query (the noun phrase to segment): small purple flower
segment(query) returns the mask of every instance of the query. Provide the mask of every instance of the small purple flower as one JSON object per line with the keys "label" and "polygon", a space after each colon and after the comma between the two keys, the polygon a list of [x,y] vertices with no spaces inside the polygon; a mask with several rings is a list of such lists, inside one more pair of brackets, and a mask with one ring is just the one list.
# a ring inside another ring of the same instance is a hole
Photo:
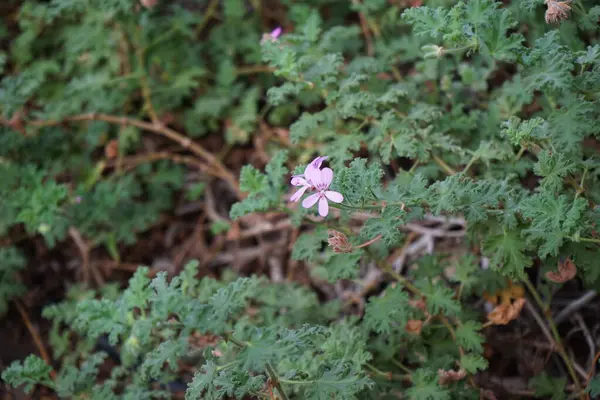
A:
{"label": "small purple flower", "polygon": [[319,172],[322,164],[328,157],[326,156],[321,156],[314,159],[305,169],[304,174],[292,176],[291,183],[294,186],[298,186],[302,187],[289,199],[294,202],[300,199],[305,192],[309,189],[316,187],[310,180],[309,176],[313,175],[317,172]]}
{"label": "small purple flower", "polygon": [[303,200],[302,205],[305,208],[310,208],[318,203],[318,209],[319,215],[323,217],[327,216],[329,211],[328,200],[337,203],[341,203],[343,200],[343,195],[338,192],[328,190],[333,180],[333,171],[329,168],[325,168],[321,170],[317,169],[311,169],[307,177],[307,181],[311,182],[316,191],[316,192]]}
{"label": "small purple flower", "polygon": [[282,32],[283,31],[281,27],[277,27],[271,32],[270,37],[274,39],[278,39]]}
{"label": "small purple flower", "polygon": [[263,43],[267,40],[274,42],[280,37],[284,30],[280,27],[276,27],[271,33],[267,34],[263,34],[262,38],[261,43]]}

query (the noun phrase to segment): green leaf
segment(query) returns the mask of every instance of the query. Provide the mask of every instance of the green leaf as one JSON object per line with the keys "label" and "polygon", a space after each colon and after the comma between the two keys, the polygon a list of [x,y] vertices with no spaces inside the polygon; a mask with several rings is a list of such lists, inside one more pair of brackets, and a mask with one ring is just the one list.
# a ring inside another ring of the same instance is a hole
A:
{"label": "green leaf", "polygon": [[555,378],[551,377],[544,372],[541,373],[541,374],[535,377],[530,380],[530,385],[534,386],[536,397],[544,397],[551,396],[551,400],[563,400],[567,398],[565,388],[567,381],[567,377]]}
{"label": "green leaf", "polygon": [[261,173],[257,169],[250,165],[245,165],[242,169],[240,173],[240,190],[249,193],[255,193],[263,191],[267,186],[267,177]]}
{"label": "green leaf", "polygon": [[586,390],[593,398],[600,395],[600,375],[596,375],[590,380]]}
{"label": "green leaf", "polygon": [[219,398],[217,395],[218,389],[213,383],[218,373],[218,366],[212,361],[207,361],[194,376],[192,380],[188,385],[185,395],[185,400],[196,400],[205,398],[210,400]]}
{"label": "green leaf", "polygon": [[478,353],[483,353],[483,348],[482,344],[485,340],[483,336],[479,331],[481,330],[481,324],[474,321],[467,321],[460,325],[456,329],[456,338],[457,344],[461,346],[464,350],[469,351],[474,351]]}
{"label": "green leaf", "polygon": [[562,153],[553,152],[546,150],[538,154],[538,161],[534,166],[534,172],[539,176],[543,177],[541,184],[543,188],[552,191],[557,191],[562,187],[564,178],[568,175],[576,170],[576,166],[572,158],[566,156]]}
{"label": "green leaf", "polygon": [[335,181],[339,189],[344,195],[344,202],[350,204],[360,205],[372,200],[376,200],[373,195],[373,191],[379,187],[383,172],[379,166],[371,163],[368,167],[366,159],[357,158],[352,161],[349,167],[338,171]]}
{"label": "green leaf", "polygon": [[169,365],[171,371],[175,372],[179,369],[178,361],[185,352],[187,348],[187,343],[180,341],[168,340],[159,344],[157,348],[147,354],[145,359],[140,368],[141,378],[146,381],[150,379],[157,378],[163,373],[165,362]]}
{"label": "green leaf", "polygon": [[359,262],[362,256],[361,252],[354,253],[332,254],[329,258],[318,272],[320,276],[322,276],[331,283],[334,283],[341,279],[357,279],[359,275]]}
{"label": "green leaf", "polygon": [[4,380],[10,385],[14,387],[25,385],[24,389],[26,393],[31,393],[35,385],[40,384],[53,388],[54,385],[50,377],[50,371],[53,369],[45,363],[42,359],[34,355],[29,355],[22,364],[19,360],[14,362],[2,372],[2,379]]}
{"label": "green leaf", "polygon": [[527,245],[520,236],[520,231],[517,230],[496,235],[489,235],[483,243],[483,253],[490,258],[490,265],[503,275],[513,277],[524,277],[525,269],[532,265],[532,259],[526,255]]}
{"label": "green leaf", "polygon": [[297,239],[292,250],[292,259],[295,260],[316,261],[319,257],[323,247],[323,243],[327,241],[328,236],[327,231],[324,227],[320,226],[315,229],[315,230],[301,234]]}
{"label": "green leaf", "polygon": [[408,295],[402,289],[399,285],[395,287],[390,287],[380,296],[372,296],[366,306],[365,310],[364,323],[365,327],[379,333],[388,333],[397,328],[402,329],[408,321],[409,299]]}
{"label": "green leaf", "polygon": [[466,354],[461,356],[460,363],[461,367],[465,369],[469,374],[474,374],[478,372],[476,371],[481,371],[485,370],[488,366],[488,362],[481,355],[477,354]]}
{"label": "green leaf", "polygon": [[460,312],[461,308],[460,304],[454,298],[455,292],[448,287],[432,283],[432,281],[428,279],[423,279],[415,283],[416,285],[423,293],[426,298],[427,310],[434,315],[441,313],[452,316],[456,315]]}
{"label": "green leaf", "polygon": [[450,400],[450,392],[447,390],[442,388],[438,383],[438,378],[436,374],[429,370],[425,369],[417,369],[412,375],[412,380],[413,386],[406,390],[406,394],[410,400]]}
{"label": "green leaf", "polygon": [[308,384],[305,394],[305,399],[318,400],[328,400],[333,398],[346,399],[355,398],[355,395],[373,385],[372,381],[366,376],[363,371],[352,367],[346,363],[340,362],[332,366],[323,367],[324,371],[317,378],[306,383]]}
{"label": "green leaf", "polygon": [[14,297],[22,295],[25,291],[25,287],[18,279],[18,272],[24,268],[26,264],[26,260],[20,252],[14,247],[8,247],[6,248],[0,248],[0,316],[4,315],[8,308],[9,301]]}
{"label": "green leaf", "polygon": [[520,206],[523,216],[530,219],[530,227],[523,230],[523,235],[528,243],[537,245],[539,246],[538,253],[542,259],[549,255],[557,255],[560,247],[563,243],[566,236],[574,235],[581,227],[581,220],[588,205],[586,200],[580,197],[571,202],[566,195],[556,196],[552,193],[545,191],[525,199]]}

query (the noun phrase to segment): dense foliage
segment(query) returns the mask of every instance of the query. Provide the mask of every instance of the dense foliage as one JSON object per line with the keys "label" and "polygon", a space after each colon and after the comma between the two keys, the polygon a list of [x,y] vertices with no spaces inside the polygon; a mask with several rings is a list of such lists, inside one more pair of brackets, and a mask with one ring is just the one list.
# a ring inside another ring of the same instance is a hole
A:
{"label": "dense foliage", "polygon": [[[484,332],[516,319],[524,305],[523,285],[545,316],[566,372],[562,377],[551,369],[529,382],[538,397],[566,398],[600,394],[600,380],[581,380],[548,312],[553,296],[565,280],[576,275],[587,288],[600,288],[599,250],[600,150],[600,8],[593,1],[395,0],[271,2],[233,1],[29,0],[14,2],[14,14],[0,25],[0,37],[10,38],[0,53],[0,199],[0,230],[9,244],[0,250],[0,314],[26,289],[17,278],[27,264],[18,242],[41,235],[49,249],[78,237],[119,261],[122,251],[183,199],[203,199],[205,186],[221,180],[231,219],[212,224],[214,235],[227,230],[250,213],[283,213],[301,230],[291,250],[291,261],[305,263],[314,282],[364,285],[373,268],[382,275],[376,286],[364,288],[365,310],[351,310],[342,300],[322,301],[313,289],[290,282],[272,283],[263,277],[198,278],[197,263],[191,262],[174,278],[139,267],[126,288],[73,286],[64,301],[44,308],[43,316],[53,322],[49,336],[54,366],[33,355],[5,369],[1,377],[12,386],[46,386],[63,398],[128,399],[170,397],[174,386],[187,384],[187,399],[253,398],[356,399],[410,398],[418,400],[475,399],[494,395],[480,388],[475,375],[488,368]],[[445,220],[458,215],[468,230],[463,252],[457,255],[436,251],[403,270],[393,261],[408,239],[403,227],[427,218]],[[343,194],[343,201],[329,201],[328,212],[290,202],[290,174],[301,174],[315,156],[326,156],[334,177],[322,187]],[[237,175],[223,159],[228,150],[256,145],[257,131],[275,131],[260,150],[269,156],[267,165],[244,165]],[[500,292],[501,303],[486,317],[472,300]],[[279,24],[284,34],[267,34]]]}

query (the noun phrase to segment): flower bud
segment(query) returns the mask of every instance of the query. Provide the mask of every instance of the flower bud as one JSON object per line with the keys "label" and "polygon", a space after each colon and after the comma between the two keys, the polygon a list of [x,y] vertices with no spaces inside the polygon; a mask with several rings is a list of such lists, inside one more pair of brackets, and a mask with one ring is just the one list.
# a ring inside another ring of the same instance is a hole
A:
{"label": "flower bud", "polygon": [[443,56],[444,52],[444,48],[436,45],[426,45],[421,47],[421,49],[424,53],[424,59],[440,58]]}

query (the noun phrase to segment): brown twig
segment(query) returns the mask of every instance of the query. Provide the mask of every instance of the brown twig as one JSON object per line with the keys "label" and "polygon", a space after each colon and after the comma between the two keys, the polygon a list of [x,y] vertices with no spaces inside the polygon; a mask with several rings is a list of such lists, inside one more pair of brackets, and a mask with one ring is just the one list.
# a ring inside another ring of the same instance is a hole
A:
{"label": "brown twig", "polygon": [[210,174],[215,174],[213,170],[207,165],[199,161],[192,157],[175,154],[168,152],[156,152],[154,153],[150,153],[122,158],[118,162],[115,160],[107,161],[105,165],[107,167],[116,167],[118,164],[125,167],[126,170],[134,168],[141,164],[161,160],[168,160],[175,163],[188,165],[199,169]]}
{"label": "brown twig", "polygon": [[[21,304],[19,300],[15,299],[14,302],[25,324],[33,339],[35,344],[39,351],[42,358],[48,366],[52,366],[51,359],[45,348],[42,340],[39,334],[32,324],[25,307]],[[56,379],[56,373],[53,368],[50,372],[52,380]]]}
{"label": "brown twig", "polygon": [[98,287],[103,286],[105,282],[102,276],[99,271],[92,267],[89,261],[90,246],[89,245],[78,230],[74,227],[70,227],[68,231],[69,234],[78,248],[81,255],[82,261],[82,266],[84,281],[86,285],[89,285],[90,280],[90,276],[93,276],[95,282]]}
{"label": "brown twig", "polygon": [[[200,145],[181,133],[170,128],[162,124],[155,124],[127,117],[122,117],[105,114],[89,113],[67,117],[61,120],[50,120],[28,121],[29,125],[40,128],[41,127],[56,126],[68,122],[101,121],[113,124],[133,126],[165,137],[177,143],[203,159],[207,163],[209,164],[214,175],[226,181],[231,187],[239,198],[243,198],[246,196],[239,190],[239,184],[233,173],[226,168],[213,154]],[[0,119],[0,124],[9,125],[5,119]]]}

